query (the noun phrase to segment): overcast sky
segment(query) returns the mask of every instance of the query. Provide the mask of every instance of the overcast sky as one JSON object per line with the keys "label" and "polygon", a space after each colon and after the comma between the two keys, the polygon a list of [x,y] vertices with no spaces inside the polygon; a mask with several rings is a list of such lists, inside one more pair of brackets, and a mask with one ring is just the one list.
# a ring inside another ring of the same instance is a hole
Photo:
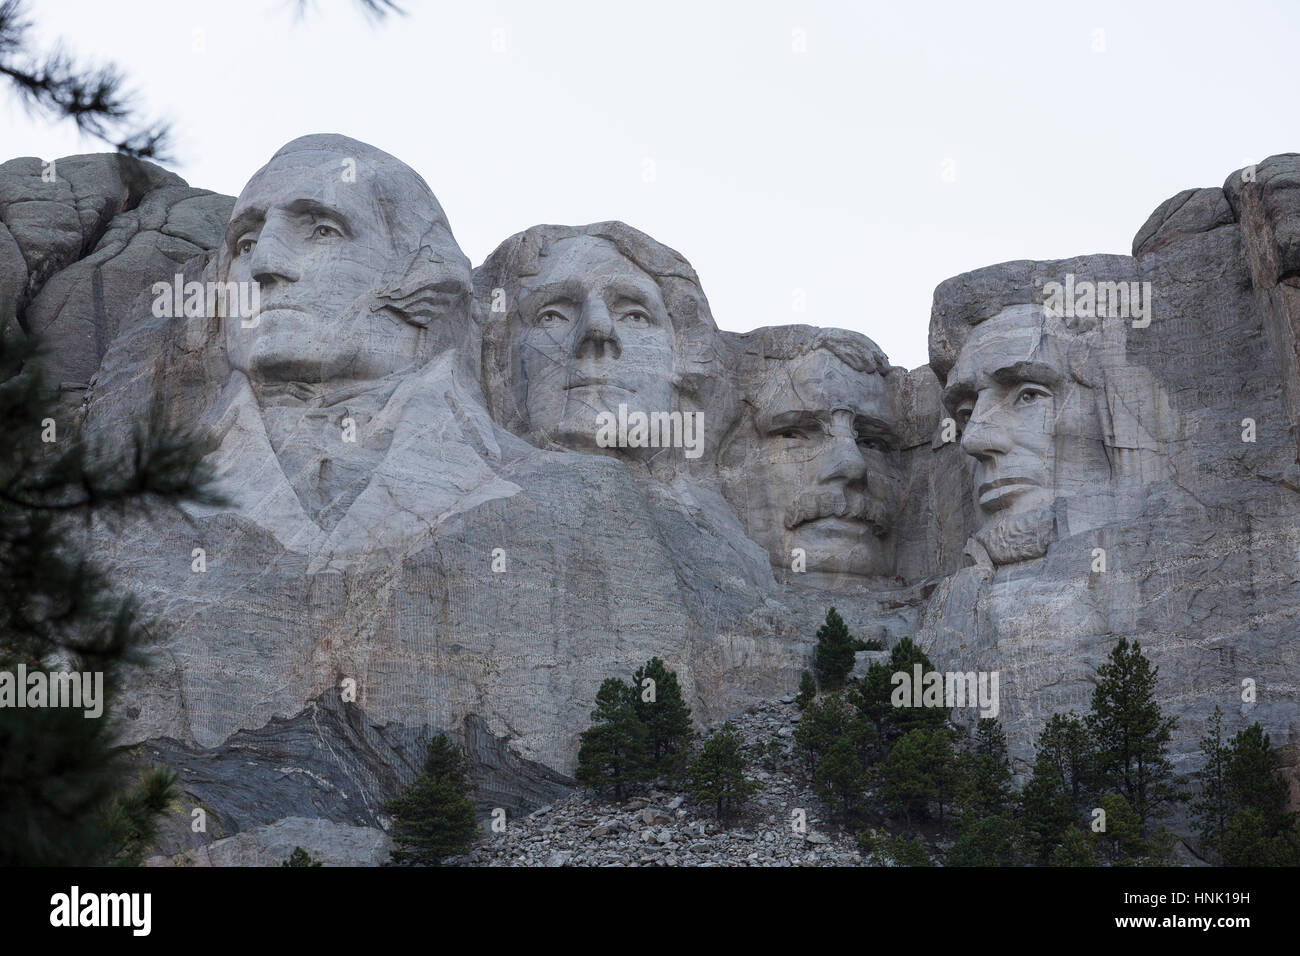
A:
{"label": "overcast sky", "polygon": [[[923,365],[932,290],[944,277],[1009,259],[1130,252],[1131,238],[1157,204],[1185,187],[1219,185],[1230,171],[1274,153],[1300,150],[1300,108],[1297,103],[1300,2],[974,3],[656,0],[645,3],[403,0],[409,14],[373,24],[348,0],[320,0],[301,17],[292,0],[47,0],[32,7],[39,39],[123,68],[144,112],[174,122],[176,171],[193,185],[234,195],[283,142],[309,132],[340,132],[371,143],[416,167],[436,192],[466,253],[477,266],[503,238],[530,225],[622,219],[677,249],[696,266],[720,327],[736,331],[790,322],[840,326],[867,333],[901,366]],[[27,116],[4,89],[0,93],[0,159],[29,154],[46,159],[104,148],[69,125]]]}

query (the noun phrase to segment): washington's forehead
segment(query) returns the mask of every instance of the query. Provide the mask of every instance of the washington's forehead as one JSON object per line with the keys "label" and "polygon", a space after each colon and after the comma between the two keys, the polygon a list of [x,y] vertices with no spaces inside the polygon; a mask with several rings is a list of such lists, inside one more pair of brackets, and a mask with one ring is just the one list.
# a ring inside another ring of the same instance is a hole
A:
{"label": "washington's forehead", "polygon": [[[357,171],[354,181],[342,163],[346,157],[307,152],[274,159],[254,175],[239,196],[232,214],[232,219],[249,212],[265,212],[271,208],[306,201],[338,209],[343,212],[377,219],[378,211],[373,184],[375,176],[383,174],[383,170]],[[404,197],[405,211],[423,218],[446,224],[432,194],[419,192]]]}

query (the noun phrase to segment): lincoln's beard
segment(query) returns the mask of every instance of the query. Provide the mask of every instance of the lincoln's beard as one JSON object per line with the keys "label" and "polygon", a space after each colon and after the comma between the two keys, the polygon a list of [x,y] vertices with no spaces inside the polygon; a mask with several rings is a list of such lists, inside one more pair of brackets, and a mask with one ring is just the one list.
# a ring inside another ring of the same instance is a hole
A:
{"label": "lincoln's beard", "polygon": [[1042,557],[1055,537],[1055,508],[1049,505],[1027,511],[1011,514],[988,522],[974,535],[974,539],[985,549],[994,565],[998,566],[1016,563]]}

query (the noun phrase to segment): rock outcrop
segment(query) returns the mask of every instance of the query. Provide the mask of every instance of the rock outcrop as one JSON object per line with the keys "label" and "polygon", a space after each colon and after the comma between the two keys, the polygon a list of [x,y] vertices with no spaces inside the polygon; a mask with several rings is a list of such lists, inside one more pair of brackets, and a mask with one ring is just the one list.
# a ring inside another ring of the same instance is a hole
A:
{"label": "rock outcrop", "polygon": [[150,524],[95,528],[96,555],[167,629],[123,701],[123,735],[147,759],[177,767],[190,800],[209,815],[206,835],[179,826],[158,849],[169,858],[216,863],[273,863],[298,844],[332,862],[378,862],[384,854],[384,802],[416,774],[429,735],[452,732],[472,756],[482,811],[528,812],[571,794],[577,743],[600,683],[659,655],[677,674],[697,720],[708,726],[794,690],[831,603],[859,638],[918,640],[940,670],[1000,672],[1000,712],[1018,770],[1026,769],[1038,729],[1052,712],[1086,708],[1098,665],[1119,637],[1136,638],[1160,668],[1161,704],[1180,720],[1173,748],[1181,770],[1195,767],[1204,721],[1218,704],[1230,730],[1256,720],[1300,764],[1300,430],[1300,156],[1287,153],[1231,175],[1222,188],[1188,190],[1162,204],[1136,234],[1132,254],[1000,264],[947,280],[935,291],[928,366],[905,371],[858,333],[789,325],[736,334],[717,329],[701,280],[682,255],[623,223],[527,228],[473,270],[428,184],[404,162],[348,137],[319,134],[286,144],[235,199],[194,189],[161,168],[102,155],[0,165],[0,305],[19,319],[5,334],[44,336],[48,375],[66,391],[69,420],[100,440],[119,441],[156,405],[206,437],[227,503]]}

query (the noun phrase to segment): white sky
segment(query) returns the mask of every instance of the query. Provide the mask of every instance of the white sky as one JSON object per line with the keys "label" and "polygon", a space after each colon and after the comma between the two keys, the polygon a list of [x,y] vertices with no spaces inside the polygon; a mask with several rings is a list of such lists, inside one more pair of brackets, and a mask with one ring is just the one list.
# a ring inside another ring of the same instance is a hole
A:
{"label": "white sky", "polygon": [[[409,13],[372,26],[349,0],[321,0],[300,19],[291,0],[46,0],[31,7],[40,39],[122,67],[144,113],[174,122],[176,171],[196,186],[234,195],[282,143],[307,132],[340,132],[371,143],[416,167],[437,193],[462,247],[477,266],[504,237],[538,222],[574,224],[621,218],[682,252],[698,270],[720,327],[738,331],[791,321],[864,331],[900,366],[923,365],[932,290],[943,278],[1003,260],[1129,251],[1132,237],[1154,206],[1185,187],[1219,185],[1230,171],[1276,152],[1300,151],[1300,104],[1297,98],[1300,2],[978,3],[656,0],[645,3],[403,0]],[[30,117],[0,88],[0,160],[30,154],[46,159],[103,148],[65,124]],[[806,312],[794,312],[795,289],[804,290]],[[793,52],[796,29],[806,37],[806,53]]]}

